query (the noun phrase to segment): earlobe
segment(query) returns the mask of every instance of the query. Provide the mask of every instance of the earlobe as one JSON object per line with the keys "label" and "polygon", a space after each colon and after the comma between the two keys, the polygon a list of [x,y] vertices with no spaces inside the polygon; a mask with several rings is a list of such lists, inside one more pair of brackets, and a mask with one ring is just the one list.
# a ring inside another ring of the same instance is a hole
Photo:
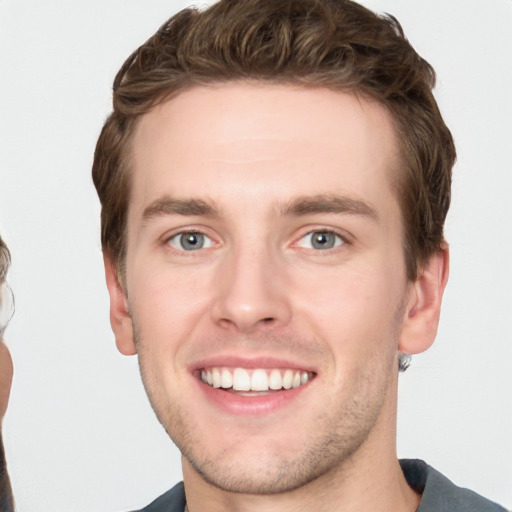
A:
{"label": "earlobe", "polygon": [[136,354],[136,348],[133,333],[133,323],[128,310],[128,305],[125,292],[120,284],[115,263],[111,256],[104,254],[105,277],[110,298],[110,323],[115,336],[117,349],[124,355],[132,355]]}
{"label": "earlobe", "polygon": [[439,251],[432,255],[428,262],[420,269],[416,280],[410,284],[407,302],[404,314],[402,329],[399,341],[398,350],[408,354],[415,354],[427,350],[433,343],[436,335],[439,321],[442,298],[449,274],[449,251],[448,244],[444,243]]}

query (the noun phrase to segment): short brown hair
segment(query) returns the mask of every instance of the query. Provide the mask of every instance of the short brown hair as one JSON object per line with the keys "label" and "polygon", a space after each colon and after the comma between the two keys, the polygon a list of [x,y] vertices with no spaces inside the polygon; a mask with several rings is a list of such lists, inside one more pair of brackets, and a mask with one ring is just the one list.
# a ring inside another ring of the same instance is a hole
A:
{"label": "short brown hair", "polygon": [[397,181],[397,191],[404,223],[404,250],[408,279],[415,279],[418,270],[443,243],[443,226],[450,202],[451,170],[455,160],[455,149],[451,135],[442,118],[432,92],[435,82],[435,73],[432,67],[417,54],[405,37],[398,21],[390,15],[380,16],[350,0],[221,0],[205,10],[185,9],[170,19],[144,44],[127,59],[114,80],[113,111],[104,125],[96,147],[93,166],[93,179],[102,205],[101,220],[102,246],[115,260],[119,268],[124,258],[126,223],[130,188],[129,145],[137,119],[153,107],[191,86],[239,80],[254,80],[276,83],[291,83],[354,92],[377,101],[392,114],[399,143],[403,169]]}

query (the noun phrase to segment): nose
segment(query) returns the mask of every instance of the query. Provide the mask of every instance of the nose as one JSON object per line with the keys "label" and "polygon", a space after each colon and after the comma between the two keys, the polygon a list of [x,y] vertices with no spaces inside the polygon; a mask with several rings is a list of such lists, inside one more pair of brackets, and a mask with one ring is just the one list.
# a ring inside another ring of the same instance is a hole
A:
{"label": "nose", "polygon": [[287,293],[285,262],[271,252],[268,248],[253,249],[240,249],[235,253],[229,255],[221,264],[217,276],[217,289],[213,306],[211,310],[214,322],[226,329],[233,329],[241,333],[250,333],[260,329],[268,329],[286,325],[291,319],[291,309],[289,297]]}

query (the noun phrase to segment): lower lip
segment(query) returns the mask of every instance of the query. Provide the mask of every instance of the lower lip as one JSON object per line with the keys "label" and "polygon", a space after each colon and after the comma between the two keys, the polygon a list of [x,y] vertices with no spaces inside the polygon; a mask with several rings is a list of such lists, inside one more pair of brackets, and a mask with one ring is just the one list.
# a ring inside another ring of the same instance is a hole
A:
{"label": "lower lip", "polygon": [[223,390],[220,388],[214,388],[195,378],[194,379],[208,400],[216,406],[228,413],[234,415],[264,415],[285,407],[292,401],[298,398],[311,385],[312,381],[299,387],[287,390],[275,391],[265,395],[245,396]]}

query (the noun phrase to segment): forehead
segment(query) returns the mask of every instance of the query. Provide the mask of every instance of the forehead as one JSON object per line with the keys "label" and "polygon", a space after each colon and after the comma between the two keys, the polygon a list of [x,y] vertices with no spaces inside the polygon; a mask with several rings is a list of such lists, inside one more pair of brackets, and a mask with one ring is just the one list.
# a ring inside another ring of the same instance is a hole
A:
{"label": "forehead", "polygon": [[150,111],[139,120],[132,141],[132,195],[129,210],[139,210],[163,193],[173,196],[194,197],[202,194],[213,195],[221,189],[236,199],[242,192],[248,200],[267,200],[273,187],[276,200],[286,200],[286,195],[329,192],[362,195],[385,189],[392,192],[393,173],[397,172],[397,145],[391,117],[384,107],[356,95],[322,88],[307,88],[299,86],[246,83],[228,84],[191,88]]}

